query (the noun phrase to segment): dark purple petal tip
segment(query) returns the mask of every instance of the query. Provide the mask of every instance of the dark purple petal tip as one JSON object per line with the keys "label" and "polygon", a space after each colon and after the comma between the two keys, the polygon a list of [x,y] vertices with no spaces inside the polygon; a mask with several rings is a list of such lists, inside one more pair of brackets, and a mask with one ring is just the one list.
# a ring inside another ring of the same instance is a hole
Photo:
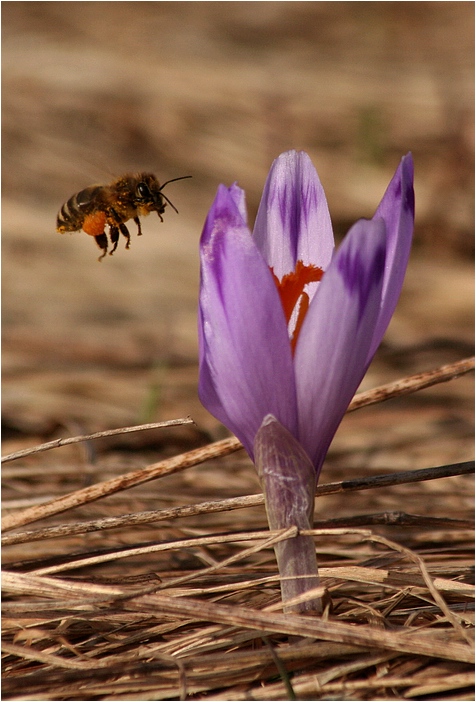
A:
{"label": "dark purple petal tip", "polygon": [[414,175],[414,170],[412,154],[408,153],[402,160],[402,190],[403,188],[402,197],[402,205],[405,210],[411,214],[412,218],[414,218],[415,212],[415,200],[413,183]]}
{"label": "dark purple petal tip", "polygon": [[[361,220],[353,226],[349,232],[337,258],[337,267],[341,274],[345,286],[351,295],[358,295],[360,314],[362,315],[366,307],[370,294],[374,287],[380,285],[384,274],[386,254],[385,243],[385,225],[382,219],[368,220]],[[367,235],[366,240],[360,237],[360,246],[352,245],[353,241],[352,232],[357,227],[364,227]],[[380,245],[369,247],[365,243],[371,244],[370,238],[380,237]]]}

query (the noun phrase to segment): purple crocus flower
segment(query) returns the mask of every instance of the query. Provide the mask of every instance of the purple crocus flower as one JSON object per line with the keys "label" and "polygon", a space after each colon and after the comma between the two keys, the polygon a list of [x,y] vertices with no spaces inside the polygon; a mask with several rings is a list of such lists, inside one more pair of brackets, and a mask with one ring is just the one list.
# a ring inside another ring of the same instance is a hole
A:
{"label": "purple crocus flower", "polygon": [[[414,222],[413,163],[410,153],[402,159],[372,220],[358,220],[335,252],[332,228],[324,191],[308,154],[291,150],[275,159],[267,179],[252,235],[248,227],[244,192],[235,184],[228,188],[220,186],[207,218],[200,243],[201,271],[199,318],[200,371],[199,392],[202,404],[240,439],[256,466],[264,489],[270,528],[295,527],[311,528],[315,485],[330,443],[378,347],[397,304],[409,256]],[[306,536],[284,542],[276,550],[285,601],[318,584],[315,549]],[[321,607],[315,602],[299,611]]]}

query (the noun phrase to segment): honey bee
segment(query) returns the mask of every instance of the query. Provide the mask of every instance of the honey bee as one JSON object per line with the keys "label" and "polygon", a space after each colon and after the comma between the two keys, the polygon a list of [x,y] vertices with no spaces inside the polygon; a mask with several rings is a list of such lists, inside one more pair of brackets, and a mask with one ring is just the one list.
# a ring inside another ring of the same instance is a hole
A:
{"label": "honey bee", "polygon": [[169,199],[161,192],[168,183],[192,177],[186,176],[170,180],[160,185],[155,175],[147,172],[133,175],[124,175],[108,185],[92,185],[71,196],[63,205],[57,216],[57,232],[62,233],[82,230],[87,234],[94,237],[96,242],[103,252],[99,261],[108,253],[108,239],[104,228],[108,224],[110,241],[112,248],[109,254],[113,254],[117,247],[120,233],[126,238],[126,249],[130,248],[130,234],[125,223],[132,218],[138,227],[138,235],[142,234],[139,216],[145,216],[156,211],[161,221],[167,202],[178,214],[178,211]]}

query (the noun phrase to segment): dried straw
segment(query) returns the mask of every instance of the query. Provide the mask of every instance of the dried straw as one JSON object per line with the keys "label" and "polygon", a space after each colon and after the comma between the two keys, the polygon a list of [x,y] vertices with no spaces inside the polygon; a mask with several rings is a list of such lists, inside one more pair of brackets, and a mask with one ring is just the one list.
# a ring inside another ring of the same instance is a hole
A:
{"label": "dried straw", "polygon": [[[277,541],[297,535],[296,529],[275,532],[245,527],[239,511],[264,504],[260,494],[111,516],[61,521],[74,508],[103,504],[106,497],[239,450],[238,440],[231,438],[5,515],[5,532],[45,518],[57,520],[38,529],[4,534],[3,545],[8,557],[3,576],[3,699],[68,700],[146,700],[195,698],[213,700],[348,699],[471,699],[474,681],[472,636],[474,587],[468,580],[472,561],[472,522],[458,513],[440,516],[389,511],[319,521],[309,533],[316,539],[324,597],[330,601],[322,618],[282,614],[273,546]],[[413,471],[403,471],[320,485],[316,496],[375,490],[473,473],[474,463],[461,462]],[[471,359],[357,395],[349,411],[454,378],[475,366]],[[56,441],[6,457],[10,460],[32,457],[51,448],[99,435]],[[210,522],[193,522],[225,512],[230,516],[228,527],[220,530]],[[161,523],[159,539],[144,542],[145,527]]]}

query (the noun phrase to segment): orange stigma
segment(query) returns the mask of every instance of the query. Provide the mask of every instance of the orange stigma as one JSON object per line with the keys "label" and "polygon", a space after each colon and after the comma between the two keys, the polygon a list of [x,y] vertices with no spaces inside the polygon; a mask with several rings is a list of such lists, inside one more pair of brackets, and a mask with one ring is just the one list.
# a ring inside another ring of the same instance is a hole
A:
{"label": "orange stigma", "polygon": [[270,269],[275,283],[279,293],[286,320],[288,325],[292,314],[298,304],[299,305],[296,322],[290,342],[293,354],[295,349],[298,336],[303,322],[309,306],[309,296],[304,290],[304,286],[309,283],[321,281],[324,271],[320,268],[311,264],[306,265],[300,260],[299,260],[294,271],[283,276],[280,282],[271,267]]}

